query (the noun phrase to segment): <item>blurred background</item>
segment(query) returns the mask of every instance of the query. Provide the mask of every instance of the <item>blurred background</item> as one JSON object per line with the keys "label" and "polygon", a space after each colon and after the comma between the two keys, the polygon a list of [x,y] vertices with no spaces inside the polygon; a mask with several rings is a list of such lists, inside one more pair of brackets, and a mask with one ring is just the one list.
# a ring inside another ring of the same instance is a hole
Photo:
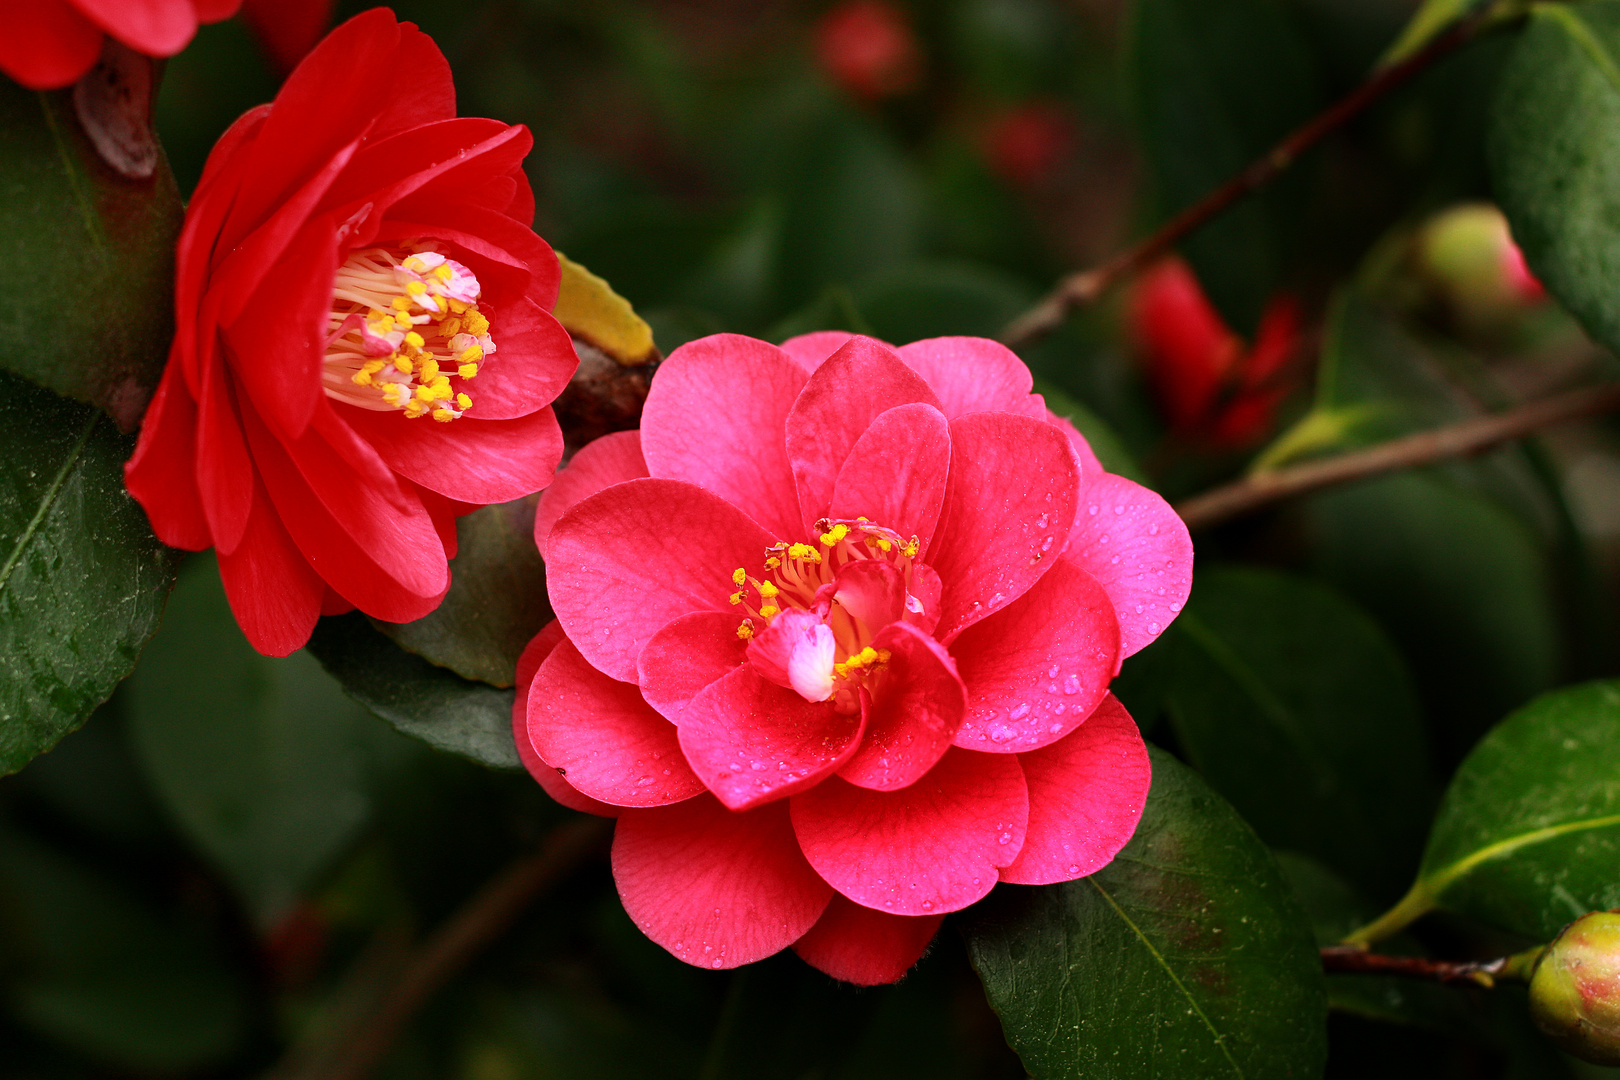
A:
{"label": "blurred background", "polygon": [[[451,4],[405,1],[394,8],[436,38],[454,68],[462,113],[529,125],[540,235],[612,283],[652,325],[661,350],[722,329],[773,339],[839,328],[898,342],[949,334],[996,335],[1065,273],[1097,262],[1196,199],[1363,78],[1414,12],[1414,0],[849,0],[836,4],[766,0],[464,0]],[[312,657],[259,658],[235,630],[208,556],[189,559],[158,635],[132,677],[83,729],[0,785],[0,1078],[326,1076],[317,1047],[399,972],[415,941],[568,816],[528,780],[432,751],[352,703]],[[1613,365],[1539,289],[1489,202],[1483,118],[1506,41],[1485,38],[1447,59],[1326,142],[1279,182],[1192,237],[1181,252],[1023,351],[1055,409],[1076,418],[1108,464],[1177,499],[1264,464],[1343,449],[1541,395]],[[862,991],[832,983],[787,954],[733,974],[690,969],[644,939],[623,914],[601,858],[561,882],[493,949],[431,1001],[377,1073],[398,1078],[1020,1077],[950,923],[918,970],[898,987]],[[1548,687],[1620,671],[1612,623],[1620,546],[1620,440],[1613,425],[1589,422],[1483,458],[1339,488],[1199,535],[1199,562],[1257,562],[1316,580],[1361,606],[1394,644],[1427,718],[1434,785],[1492,722]],[[165,72],[157,124],[183,191],[192,189],[212,142],[242,110],[271,98],[298,43],[233,20],[206,27]],[[1515,1012],[1501,1023],[1403,1028],[1336,1013],[1330,1076],[1481,1076],[1565,1076]],[[1128,663],[1119,692],[1152,739],[1177,747],[1153,673],[1157,645]],[[1415,845],[1354,883],[1387,902],[1410,877]],[[1502,943],[1441,921],[1444,945],[1485,952]]]}

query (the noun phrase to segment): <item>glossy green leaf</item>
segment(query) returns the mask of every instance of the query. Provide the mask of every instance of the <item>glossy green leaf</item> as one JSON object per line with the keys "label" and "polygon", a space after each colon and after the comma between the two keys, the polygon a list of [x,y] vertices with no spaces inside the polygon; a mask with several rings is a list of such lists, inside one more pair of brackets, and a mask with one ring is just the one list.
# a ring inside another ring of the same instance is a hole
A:
{"label": "glossy green leaf", "polygon": [[1490,162],[1494,192],[1533,271],[1596,339],[1613,349],[1620,346],[1620,304],[1615,303],[1614,282],[1620,279],[1620,1],[1592,0],[1575,5],[1539,3],[1501,76],[1490,129]]}
{"label": "glossy green leaf", "polygon": [[164,624],[129,683],[127,702],[130,738],[150,783],[187,836],[221,869],[262,927],[273,927],[352,840],[371,814],[370,775],[403,741],[351,700],[306,652],[279,660],[258,654],[237,630],[211,557],[191,562],[171,599]]}
{"label": "glossy green leaf", "polygon": [[1432,801],[1422,720],[1406,670],[1381,631],[1364,613],[1335,593],[1309,581],[1266,570],[1206,566],[1196,575],[1192,597],[1170,632],[1169,655],[1157,658],[1163,706],[1186,758],[1232,804],[1268,843],[1317,856],[1376,894],[1396,895],[1416,864]]}
{"label": "glossy green leaf", "polygon": [[1443,798],[1415,884],[1399,906],[1356,937],[1374,940],[1437,907],[1468,915],[1534,940],[1547,941],[1572,919],[1589,911],[1620,906],[1620,681],[1589,683],[1542,696],[1498,725],[1462,763]]}
{"label": "glossy green leaf", "polygon": [[[1131,93],[1161,217],[1166,217],[1196,202],[1240,171],[1313,113],[1323,97],[1316,62],[1292,5],[1278,0],[1136,0],[1132,7],[1128,59]],[[1281,282],[1298,194],[1297,175],[1224,213],[1181,245],[1212,301],[1241,333],[1252,333],[1268,298]]]}
{"label": "glossy green leaf", "polygon": [[451,562],[452,584],[440,607],[422,619],[406,624],[378,624],[379,628],[404,649],[466,678],[508,688],[514,684],[516,662],[522,650],[551,617],[545,589],[544,567],[532,535],[537,495],[510,503],[488,506],[457,520],[458,553]]}
{"label": "glossy green leaf", "polygon": [[514,692],[464,678],[400,648],[359,613],[321,619],[307,648],[351,696],[400,730],[433,746],[497,768],[522,768],[512,741],[512,709]]}
{"label": "glossy green leaf", "polygon": [[1168,754],[1153,751],[1154,784],[1137,834],[1110,866],[1086,879],[1039,888],[1001,886],[967,915],[964,924],[971,956],[1011,1043],[1035,1080],[1107,1076],[1115,1078],[1306,1078],[1320,1076],[1326,1054],[1322,978],[1309,923],[1268,850],[1229,805]]}
{"label": "glossy green leaf", "polygon": [[[0,263],[27,270],[13,276],[0,312],[0,365],[58,392],[102,407],[126,430],[134,429],[163,369],[173,331],[174,248],[183,212],[175,182],[154,141],[149,144],[156,163],[146,177],[128,177],[103,160],[85,133],[72,89],[45,94],[26,91],[8,79],[0,79],[0,212]],[[138,62],[149,73],[152,63],[141,57]]]}
{"label": "glossy green leaf", "polygon": [[8,463],[0,473],[0,775],[14,772],[79,725],[133,668],[141,647],[156,628],[174,573],[174,555],[153,537],[143,511],[125,492],[121,465],[134,447],[100,411],[13,380],[9,390],[8,421],[0,433],[0,456]]}
{"label": "glossy green leaf", "polygon": [[127,886],[14,829],[0,828],[0,954],[7,962],[0,976],[0,993],[11,1016],[29,1028],[124,1071],[144,1075],[194,1070],[229,1056],[246,1035],[248,1012],[245,990],[199,919],[160,915]]}

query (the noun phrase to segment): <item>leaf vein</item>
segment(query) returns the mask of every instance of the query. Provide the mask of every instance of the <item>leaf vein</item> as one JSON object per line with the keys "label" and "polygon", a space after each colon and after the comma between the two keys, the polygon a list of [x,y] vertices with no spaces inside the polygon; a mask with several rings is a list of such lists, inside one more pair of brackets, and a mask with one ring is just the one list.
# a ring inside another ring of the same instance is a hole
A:
{"label": "leaf vein", "polygon": [[18,538],[0,569],[0,592],[4,591],[24,552],[35,536],[49,511],[59,496],[68,476],[79,461],[91,435],[103,415],[93,411],[62,465],[41,496],[38,508]]}

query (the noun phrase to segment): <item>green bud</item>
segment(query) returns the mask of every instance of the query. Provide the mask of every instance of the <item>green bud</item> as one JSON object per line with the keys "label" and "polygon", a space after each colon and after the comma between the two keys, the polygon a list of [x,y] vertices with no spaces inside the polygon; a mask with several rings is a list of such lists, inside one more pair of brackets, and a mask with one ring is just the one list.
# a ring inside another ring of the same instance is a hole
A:
{"label": "green bud", "polygon": [[1620,1066],[1620,911],[1589,913],[1571,924],[1544,950],[1532,973],[1530,985],[1530,1009],[1537,1026],[1565,1051],[1583,1060],[1599,1065]]}

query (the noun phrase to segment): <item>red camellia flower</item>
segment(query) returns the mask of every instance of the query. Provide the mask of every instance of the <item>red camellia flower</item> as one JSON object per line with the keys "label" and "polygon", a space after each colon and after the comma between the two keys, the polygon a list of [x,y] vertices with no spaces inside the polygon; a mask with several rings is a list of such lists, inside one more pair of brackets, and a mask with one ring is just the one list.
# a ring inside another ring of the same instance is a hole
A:
{"label": "red camellia flower", "polygon": [[809,963],[839,978],[866,985],[897,980],[927,947],[944,913],[971,905],[1000,881],[1047,884],[1087,875],[1107,863],[1135,830],[1150,781],[1148,760],[1133,721],[1107,689],[1123,658],[1153,640],[1178,613],[1190,587],[1192,551],[1186,528],[1158,495],[1103,470],[1073,426],[1049,414],[1018,357],[991,340],[946,337],[894,348],[868,338],[824,332],[775,345],[728,334],[677,348],[655,377],[639,431],[610,435],[584,447],[542,498],[536,524],[557,619],[529,647],[520,666],[514,734],[534,776],[562,803],[618,818],[612,863],[624,907],[648,936],[683,960],[709,968],[737,967],[792,945]]}
{"label": "red camellia flower", "polygon": [[1252,349],[1231,330],[1210,302],[1189,265],[1174,256],[1146,271],[1134,292],[1129,311],[1131,329],[1146,360],[1151,381],[1172,426],[1183,433],[1204,436],[1218,446],[1239,447],[1253,443],[1269,430],[1276,410],[1293,387],[1282,375],[1299,347],[1299,312],[1293,299],[1284,295],[1273,299],[1263,314]]}
{"label": "red camellia flower", "polygon": [[921,52],[905,14],[884,0],[848,0],[825,12],[814,29],[815,57],[831,79],[859,98],[873,102],[912,90],[921,75]]}
{"label": "red camellia flower", "polygon": [[532,144],[526,128],[456,115],[449,66],[428,36],[377,8],[340,26],[293,72],[274,102],[243,115],[215,146],[190,205],[179,243],[175,342],[125,476],[164,542],[193,551],[214,546],[231,606],[250,641],[265,654],[284,655],[304,644],[318,616],[357,608],[386,621],[410,621],[432,611],[448,587],[456,515],[478,505],[520,497],[549,484],[561,453],[561,435],[549,405],[578,363],[569,337],[551,315],[560,277],[556,256],[529,228],[535,203],[520,163]]}
{"label": "red camellia flower", "polygon": [[332,20],[336,0],[242,0],[242,17],[279,73],[289,72],[309,52],[325,33]]}
{"label": "red camellia flower", "polygon": [[4,30],[0,34],[0,71],[30,89],[51,89],[73,84],[96,63],[106,35],[144,55],[163,58],[177,54],[191,41],[200,23],[214,23],[233,15],[243,0],[24,0],[7,5]]}

